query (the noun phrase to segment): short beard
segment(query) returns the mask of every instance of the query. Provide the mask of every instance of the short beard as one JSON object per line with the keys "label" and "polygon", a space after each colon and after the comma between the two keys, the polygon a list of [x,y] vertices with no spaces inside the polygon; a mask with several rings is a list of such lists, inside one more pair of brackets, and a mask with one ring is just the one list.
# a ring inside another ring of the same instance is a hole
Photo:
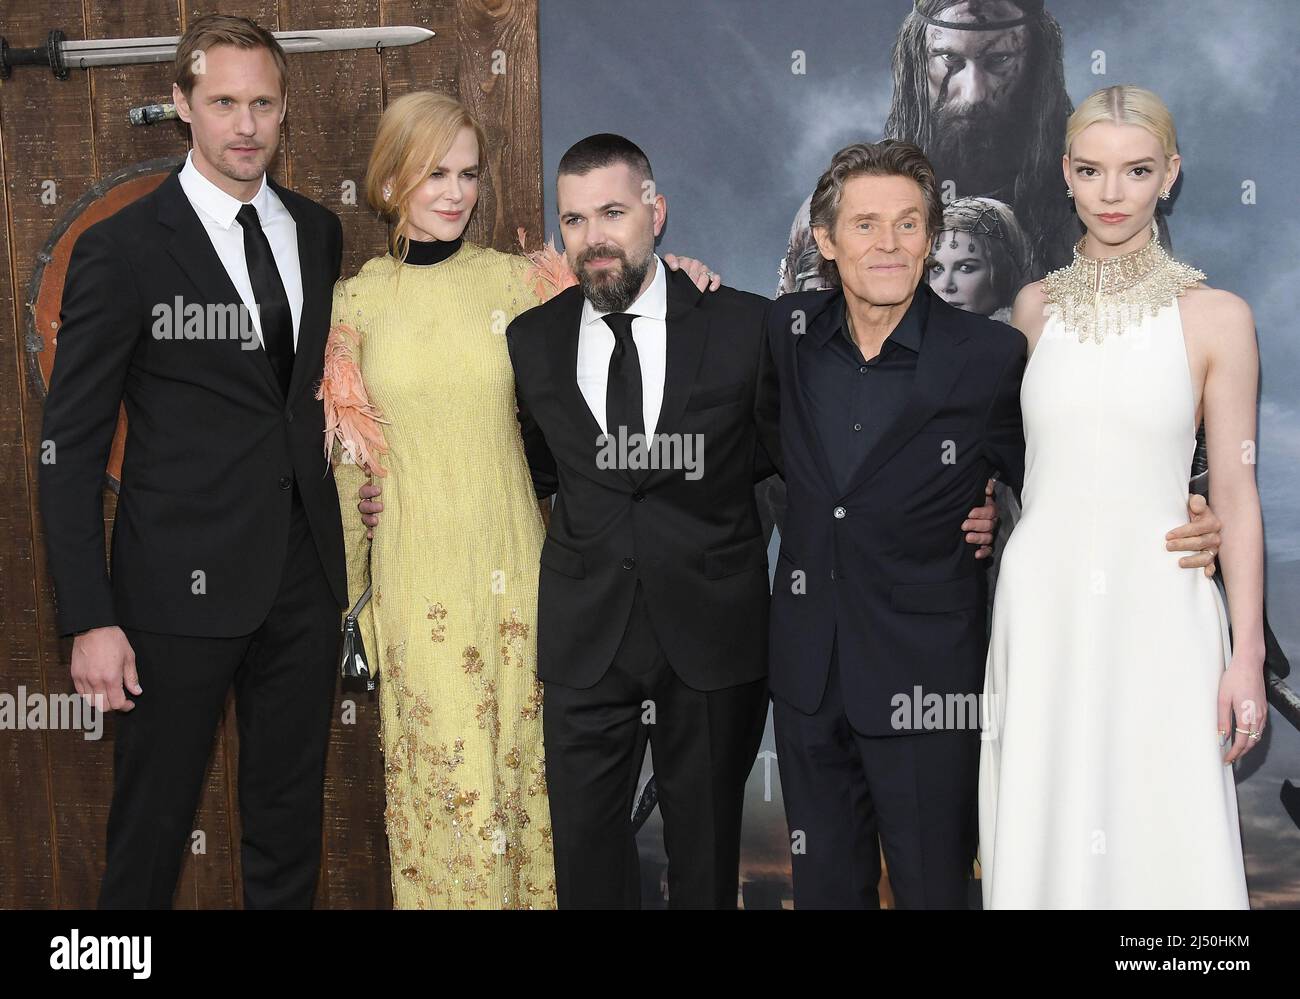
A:
{"label": "short beard", "polygon": [[261,147],[264,158],[260,158],[257,163],[250,165],[237,165],[233,157],[226,159],[226,150],[223,148],[218,156],[212,162],[213,167],[225,176],[237,181],[248,182],[257,179],[265,173],[275,152],[274,146],[268,151],[266,146]]}
{"label": "short beard", "polygon": [[939,105],[931,109],[933,128],[930,155],[940,181],[953,180],[958,197],[974,196],[990,194],[1014,182],[1025,139],[1024,131],[1018,124],[1018,101],[1008,110],[994,111],[982,105]]}
{"label": "short beard", "polygon": [[[652,263],[653,253],[647,253],[644,259],[634,264],[620,248],[598,246],[585,249],[579,256],[575,264],[580,286],[586,299],[600,312],[611,313],[624,313],[637,296]],[[622,262],[617,275],[604,277],[591,273],[585,265],[596,256],[607,257],[616,257]]]}

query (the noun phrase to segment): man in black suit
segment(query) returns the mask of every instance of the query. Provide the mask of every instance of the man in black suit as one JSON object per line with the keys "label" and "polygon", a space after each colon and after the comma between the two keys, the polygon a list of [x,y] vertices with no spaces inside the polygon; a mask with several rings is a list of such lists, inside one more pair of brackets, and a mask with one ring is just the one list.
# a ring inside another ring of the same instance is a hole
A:
{"label": "man in black suit", "polygon": [[[102,907],[170,907],[214,735],[232,681],[236,696],[245,907],[310,907],[319,868],[322,790],[340,609],[347,597],[335,480],[323,456],[324,408],[315,398],[341,256],[341,227],[336,215],[266,177],[286,108],[287,66],[274,36],[243,18],[212,16],[196,20],[177,47],[174,97],[194,142],[186,164],[147,195],[81,234],[70,262],[44,427],[54,459],[40,468],[40,493],[61,635],[74,635],[71,671],[77,691],[118,711]],[[105,572],[101,485],[120,404],[125,402],[128,428],[109,572]]]}
{"label": "man in black suit", "polygon": [[[780,441],[788,501],[773,589],[770,673],[781,787],[792,840],[795,907],[876,907],[882,843],[898,907],[964,907],[976,848],[976,802],[981,693],[987,645],[985,565],[950,527],[983,493],[995,469],[1019,496],[1025,461],[1019,398],[1027,341],[1017,329],[947,305],[922,280],[932,237],[943,225],[933,168],[914,144],[888,140],[842,148],[819,181],[811,201],[813,231],[834,291],[799,292],[780,297],[768,312],[768,335],[781,392]],[[1203,535],[1178,543],[1189,550],[1211,549],[1217,522],[1209,511],[1194,520]],[[1198,568],[1214,558],[1211,550],[1182,561]]]}
{"label": "man in black suit", "polygon": [[753,497],[753,482],[773,468],[760,443],[759,404],[765,298],[725,288],[703,294],[684,273],[669,272],[653,251],[667,214],[644,153],[626,138],[602,133],[576,143],[559,162],[557,201],[567,257],[581,283],[518,317],[508,329],[523,440],[539,496],[557,494],[539,570],[538,672],[544,683],[545,752],[555,851],[557,895],[560,907],[636,907],[639,903],[638,865],[630,815],[646,741],[651,742],[668,856],[671,907],[736,907],[742,794],[765,725],[767,561]]}

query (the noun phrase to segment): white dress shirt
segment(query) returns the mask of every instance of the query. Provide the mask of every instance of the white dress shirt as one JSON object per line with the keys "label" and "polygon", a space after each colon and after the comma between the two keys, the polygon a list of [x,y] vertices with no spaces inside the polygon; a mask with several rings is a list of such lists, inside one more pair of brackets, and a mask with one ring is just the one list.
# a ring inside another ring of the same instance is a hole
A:
{"label": "white dress shirt", "polygon": [[[245,258],[243,229],[235,217],[244,203],[223,191],[201,174],[194,165],[192,150],[179,174],[179,182],[207,232],[213,246],[243,303],[247,307],[258,336],[265,347],[259,316]],[[271,249],[291,309],[294,347],[296,351],[303,300],[303,293],[295,221],[263,176],[261,186],[250,202],[256,210]]]}
{"label": "white dress shirt", "polygon": [[[666,278],[663,262],[655,255],[655,275],[650,284],[625,311],[636,317],[632,324],[632,336],[637,349],[641,373],[644,426],[648,437],[654,434],[664,395],[666,359]],[[603,432],[609,432],[606,423],[607,382],[610,361],[616,342],[614,334],[603,318],[607,313],[599,311],[585,298],[580,323],[576,374],[579,387],[592,413]]]}

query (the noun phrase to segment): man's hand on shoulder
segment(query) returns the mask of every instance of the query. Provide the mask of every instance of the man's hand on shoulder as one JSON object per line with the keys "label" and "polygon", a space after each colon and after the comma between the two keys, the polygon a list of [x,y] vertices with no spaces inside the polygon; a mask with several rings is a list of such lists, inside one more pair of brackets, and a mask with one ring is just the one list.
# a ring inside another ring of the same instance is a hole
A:
{"label": "man's hand on shoulder", "polygon": [[968,513],[968,519],[962,523],[961,529],[966,532],[965,540],[969,543],[977,546],[976,559],[989,558],[993,552],[992,545],[996,534],[998,521],[996,505],[994,501],[994,479],[990,478],[986,485],[986,503],[980,507],[974,508]]}
{"label": "man's hand on shoulder", "polygon": [[378,499],[382,491],[380,486],[371,481],[360,486],[358,493],[359,501],[357,505],[362,521],[367,527],[367,538],[373,538],[373,530],[379,523],[378,515],[383,509],[383,504]]}
{"label": "man's hand on shoulder", "polygon": [[1166,536],[1166,548],[1171,551],[1189,551],[1195,554],[1182,557],[1178,563],[1185,568],[1203,568],[1207,578],[1214,575],[1216,566],[1215,561],[1219,547],[1222,524],[1203,496],[1194,493],[1189,495],[1188,506],[1190,517],[1188,522],[1168,532]]}

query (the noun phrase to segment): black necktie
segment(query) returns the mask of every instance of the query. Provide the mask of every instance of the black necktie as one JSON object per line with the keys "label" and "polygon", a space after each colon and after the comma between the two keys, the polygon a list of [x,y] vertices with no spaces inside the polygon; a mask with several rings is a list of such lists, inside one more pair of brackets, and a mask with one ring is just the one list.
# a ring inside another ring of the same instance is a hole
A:
{"label": "black necktie", "polygon": [[608,433],[616,438],[620,426],[626,427],[626,433],[629,438],[634,434],[645,435],[642,378],[638,352],[632,334],[633,315],[613,313],[602,317],[615,336],[615,346],[610,359],[607,382],[606,423]]}
{"label": "black necktie", "polygon": [[244,204],[236,215],[242,227],[246,264],[259,315],[264,348],[284,394],[287,398],[294,359],[292,315],[283,283],[268,240],[263,230],[255,208],[250,204]]}

